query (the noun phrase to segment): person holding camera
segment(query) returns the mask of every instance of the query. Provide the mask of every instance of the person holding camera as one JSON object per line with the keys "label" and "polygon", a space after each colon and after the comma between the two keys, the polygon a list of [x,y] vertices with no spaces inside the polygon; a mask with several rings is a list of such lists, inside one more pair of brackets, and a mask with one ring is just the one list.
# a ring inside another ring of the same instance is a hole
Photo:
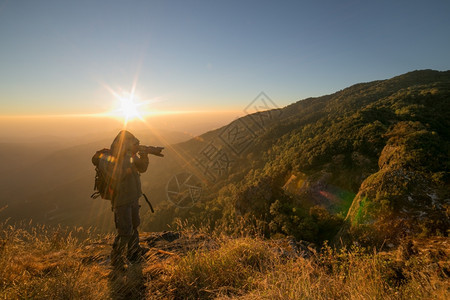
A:
{"label": "person holding camera", "polygon": [[149,164],[148,153],[145,147],[140,147],[140,142],[133,134],[123,129],[115,138],[111,145],[109,155],[100,155],[98,163],[98,168],[104,175],[108,181],[112,196],[112,206],[117,234],[113,243],[111,255],[111,263],[114,271],[124,271],[126,262],[125,258],[131,263],[138,263],[142,261],[144,250],[139,244],[139,238],[138,227],[140,223],[139,210],[139,199],[142,195],[140,173],[144,173],[147,169]]}

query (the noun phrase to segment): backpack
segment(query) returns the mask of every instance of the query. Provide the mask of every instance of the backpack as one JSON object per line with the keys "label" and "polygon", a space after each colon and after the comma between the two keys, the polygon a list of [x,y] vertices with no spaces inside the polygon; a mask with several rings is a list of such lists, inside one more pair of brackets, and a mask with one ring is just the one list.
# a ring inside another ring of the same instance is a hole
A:
{"label": "backpack", "polygon": [[100,160],[103,156],[107,156],[111,155],[110,149],[104,148],[104,149],[97,151],[92,158],[92,162],[96,168],[95,169],[96,173],[94,183],[94,192],[90,197],[94,199],[100,197],[107,200],[112,200],[114,195],[114,183],[107,179],[106,175],[100,170],[99,166]]}
{"label": "backpack", "polygon": [[[95,199],[99,197],[99,196],[103,199],[108,200],[112,200],[114,196],[115,184],[110,180],[108,180],[106,175],[101,171],[99,167],[100,159],[105,156],[109,156],[114,159],[111,155],[111,150],[106,148],[97,151],[92,158],[92,162],[96,168],[95,169],[96,172],[94,184],[94,192],[91,196],[91,198]],[[143,195],[146,202],[147,202],[152,213],[154,213],[154,210],[148,198],[144,193]]]}

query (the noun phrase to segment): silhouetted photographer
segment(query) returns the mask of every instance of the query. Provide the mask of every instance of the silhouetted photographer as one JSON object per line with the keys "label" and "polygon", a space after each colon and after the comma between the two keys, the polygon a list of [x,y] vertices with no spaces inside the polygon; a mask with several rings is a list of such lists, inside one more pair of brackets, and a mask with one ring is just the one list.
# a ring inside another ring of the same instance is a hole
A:
{"label": "silhouetted photographer", "polygon": [[114,213],[115,226],[117,230],[117,235],[114,241],[111,256],[111,263],[115,271],[124,271],[127,261],[132,264],[141,262],[144,254],[144,249],[139,246],[139,235],[137,229],[140,223],[139,210],[139,199],[143,194],[141,188],[140,173],[144,173],[147,169],[149,163],[148,154],[152,154],[158,156],[165,156],[161,153],[164,148],[160,147],[146,146],[140,145],[140,141],[132,134],[125,130],[121,130],[112,143],[110,149],[104,149],[97,152],[92,159],[92,161],[96,167],[95,193],[91,196],[94,198],[101,196],[102,198],[111,200]]}

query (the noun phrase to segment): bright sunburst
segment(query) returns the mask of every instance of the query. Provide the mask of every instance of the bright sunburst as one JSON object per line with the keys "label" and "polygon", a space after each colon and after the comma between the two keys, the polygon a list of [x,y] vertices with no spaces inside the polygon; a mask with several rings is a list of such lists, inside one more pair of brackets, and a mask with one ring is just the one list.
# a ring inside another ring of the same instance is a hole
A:
{"label": "bright sunburst", "polygon": [[119,98],[120,104],[119,113],[123,114],[124,119],[126,124],[128,121],[132,121],[132,120],[137,118],[142,119],[142,117],[138,109],[142,104],[143,103],[136,103],[134,102],[134,98],[131,94],[129,97],[123,97]]}
{"label": "bright sunburst", "polygon": [[115,109],[111,110],[109,114],[110,115],[118,118],[123,119],[125,127],[130,121],[137,119],[144,121],[143,115],[146,115],[142,110],[144,105],[148,104],[149,101],[141,101],[134,92],[130,93],[126,92],[117,92],[108,87],[106,87],[109,91],[117,100]]}

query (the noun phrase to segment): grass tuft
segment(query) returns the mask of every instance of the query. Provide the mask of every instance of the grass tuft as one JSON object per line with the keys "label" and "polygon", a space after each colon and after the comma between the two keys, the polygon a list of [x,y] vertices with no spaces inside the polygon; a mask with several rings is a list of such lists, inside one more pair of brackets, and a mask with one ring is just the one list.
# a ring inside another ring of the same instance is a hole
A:
{"label": "grass tuft", "polygon": [[155,290],[163,290],[173,298],[196,299],[207,299],[217,294],[240,294],[251,289],[258,274],[265,271],[272,264],[275,259],[275,254],[268,244],[258,239],[244,238],[234,239],[222,238],[217,249],[206,251],[199,251],[189,252],[186,256],[173,259],[170,264],[166,264],[158,280],[158,284],[151,287],[150,294]]}

